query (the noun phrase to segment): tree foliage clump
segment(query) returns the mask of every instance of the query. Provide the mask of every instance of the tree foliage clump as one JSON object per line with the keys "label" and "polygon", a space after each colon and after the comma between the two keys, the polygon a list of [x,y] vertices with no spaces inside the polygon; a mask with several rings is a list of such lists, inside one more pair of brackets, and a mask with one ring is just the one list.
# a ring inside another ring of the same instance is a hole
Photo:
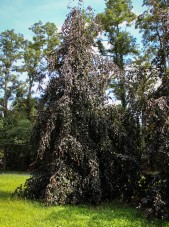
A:
{"label": "tree foliage clump", "polygon": [[90,7],[86,13],[81,8],[73,8],[67,18],[62,28],[62,32],[63,40],[60,48],[56,54],[58,60],[57,64],[52,60],[51,66],[55,72],[41,101],[39,113],[36,125],[35,125],[32,138],[33,148],[37,153],[37,158],[35,164],[35,169],[31,178],[27,180],[24,194],[29,198],[33,198],[42,200],[49,204],[54,204],[79,203],[86,202],[97,203],[101,200],[102,192],[101,188],[97,137],[92,133],[93,127],[93,119],[96,119],[97,114],[102,108],[104,104],[104,94],[109,78],[109,74],[116,70],[115,66],[106,60],[94,55],[92,47],[94,43],[94,39],[98,32],[99,26],[94,19]]}
{"label": "tree foliage clump", "polygon": [[101,121],[100,125],[102,125],[101,129],[99,134],[101,135],[99,155],[102,188],[103,194],[102,199],[104,200],[121,199],[127,201],[131,201],[131,197],[135,194],[135,189],[140,176],[140,153],[138,148],[139,140],[139,131],[137,127],[137,123],[131,111],[129,110],[124,111],[123,107],[117,106],[113,108],[109,106],[104,109],[102,113]]}
{"label": "tree foliage clump", "polygon": [[[167,122],[168,115],[169,111],[169,107],[167,104],[167,97],[163,96],[155,100],[154,97],[148,101],[146,115],[147,115],[146,124],[146,135],[145,139],[146,143],[146,148],[144,154],[147,160],[149,170],[154,174],[144,174],[144,186],[138,189],[141,203],[141,207],[145,209],[147,216],[152,217],[154,216],[158,218],[169,218],[169,195],[168,191],[169,187],[169,164],[168,166],[169,160],[169,132]],[[144,193],[142,190],[144,187]]]}
{"label": "tree foliage clump", "polygon": [[169,96],[168,88],[169,84],[168,62],[169,60],[169,42],[168,38],[169,34],[169,7],[168,1],[164,0],[159,1],[153,0],[144,0],[143,5],[147,7],[147,9],[144,13],[139,16],[136,23],[136,27],[139,27],[143,33],[143,43],[149,53],[153,54],[153,59],[152,63],[159,69],[159,76],[161,77],[162,81],[162,85],[159,89],[158,92],[158,96],[166,95]]}
{"label": "tree foliage clump", "polygon": [[[32,124],[29,120],[22,118],[19,119],[18,115],[20,115],[18,113],[15,115],[12,113],[8,113],[8,117],[6,118],[0,118],[0,150],[4,149],[5,146],[6,150],[6,163],[5,163],[8,168],[8,170],[25,170],[23,171],[27,170],[33,159],[33,155],[31,151],[29,141],[29,137],[31,133],[32,128]],[[4,162],[4,156],[2,156],[3,160]],[[16,118],[16,115],[17,115],[18,118]],[[4,164],[3,167],[4,169]]]}

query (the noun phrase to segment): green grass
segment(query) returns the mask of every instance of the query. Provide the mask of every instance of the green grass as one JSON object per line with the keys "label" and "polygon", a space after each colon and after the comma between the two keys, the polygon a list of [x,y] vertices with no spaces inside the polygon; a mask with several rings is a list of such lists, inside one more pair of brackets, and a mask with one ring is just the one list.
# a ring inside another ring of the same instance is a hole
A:
{"label": "green grass", "polygon": [[0,176],[0,227],[100,227],[130,227],[134,227],[165,226],[169,226],[169,223],[162,223],[158,221],[148,222],[137,210],[125,205],[115,203],[113,204],[102,204],[96,207],[89,206],[85,205],[77,206],[64,206],[46,207],[42,204],[34,202],[13,198],[11,196],[15,189],[30,176],[26,174],[12,173],[1,173]]}

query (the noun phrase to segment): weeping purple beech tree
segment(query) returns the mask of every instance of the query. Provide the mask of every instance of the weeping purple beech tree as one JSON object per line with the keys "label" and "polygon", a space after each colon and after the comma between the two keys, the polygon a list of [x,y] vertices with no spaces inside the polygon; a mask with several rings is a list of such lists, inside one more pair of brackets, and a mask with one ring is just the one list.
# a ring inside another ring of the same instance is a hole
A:
{"label": "weeping purple beech tree", "polygon": [[32,174],[30,179],[28,179],[22,193],[28,198],[41,200],[48,204],[71,204],[87,202],[94,203],[98,203],[101,199],[102,194],[100,178],[98,151],[99,138],[96,131],[97,117],[99,111],[103,108],[105,100],[105,92],[109,79],[110,73],[115,73],[116,67],[107,60],[96,55],[93,50],[94,40],[98,33],[100,28],[95,20],[91,9],[89,8],[85,11],[79,7],[73,8],[64,23],[62,29],[62,34],[63,40],[59,50],[55,54],[54,59],[58,59],[51,61],[50,69],[53,69],[52,77],[43,97],[41,103],[37,121],[33,131],[32,140],[32,146],[37,155],[35,163],[35,169]]}

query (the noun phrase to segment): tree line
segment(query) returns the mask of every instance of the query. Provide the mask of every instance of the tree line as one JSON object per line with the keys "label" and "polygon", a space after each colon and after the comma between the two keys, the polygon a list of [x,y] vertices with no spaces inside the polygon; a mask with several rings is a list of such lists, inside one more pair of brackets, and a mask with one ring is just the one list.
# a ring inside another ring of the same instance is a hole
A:
{"label": "tree line", "polygon": [[[164,1],[147,0],[143,2],[147,9],[143,14],[136,16],[132,11],[131,1],[107,0],[104,12],[94,16],[89,6],[87,12],[80,8],[82,4],[79,0],[79,8],[72,9],[59,33],[55,24],[38,22],[31,27],[34,35],[32,41],[25,41],[22,35],[15,34],[13,30],[1,33],[0,40],[1,84],[2,96],[1,105],[4,116],[1,120],[1,148],[4,154],[5,160],[10,167],[15,166],[15,162],[11,160],[12,155],[23,161],[23,166],[28,165],[34,160],[32,177],[26,182],[24,190],[19,189],[21,194],[29,198],[40,199],[49,204],[81,203],[87,201],[93,203],[118,198],[137,203],[140,207],[144,208],[149,216],[168,217],[169,197],[168,193],[169,177],[168,172],[169,132],[168,128],[169,100],[169,82],[168,59],[169,45],[168,38],[169,32],[168,3]],[[139,50],[136,40],[126,29],[133,21],[143,34],[143,50]],[[42,94],[37,100],[33,96],[33,86],[37,81]],[[109,98],[119,100],[118,104],[110,104],[107,100],[106,90],[110,93]],[[18,75],[27,72],[25,82],[20,81]],[[44,91],[43,86],[46,77],[49,77],[49,84]],[[103,36],[108,40],[108,47],[104,46]],[[99,50],[99,54],[94,53],[93,46]],[[12,109],[8,109],[10,101]],[[27,142],[30,134],[31,142]],[[19,146],[23,149],[21,153]]]}
{"label": "tree line", "polygon": [[[29,152],[26,152],[30,133],[36,117],[38,103],[40,98],[40,95],[33,96],[35,92],[34,85],[39,84],[38,90],[41,91],[42,81],[45,77],[45,76],[50,74],[50,70],[48,70],[49,60],[53,52],[59,45],[61,38],[55,24],[48,22],[44,24],[40,21],[34,24],[30,29],[33,34],[32,40],[25,40],[22,34],[16,34],[14,30],[9,30],[5,31],[0,34],[0,86],[1,96],[0,100],[1,114],[1,131],[2,131],[0,140],[1,148],[4,152],[3,156],[4,162],[4,169],[9,168],[25,168],[30,161],[26,161]],[[22,158],[26,164],[19,164],[17,155],[22,156],[20,163]],[[20,154],[20,150],[24,150]],[[12,157],[7,158],[7,155]]]}

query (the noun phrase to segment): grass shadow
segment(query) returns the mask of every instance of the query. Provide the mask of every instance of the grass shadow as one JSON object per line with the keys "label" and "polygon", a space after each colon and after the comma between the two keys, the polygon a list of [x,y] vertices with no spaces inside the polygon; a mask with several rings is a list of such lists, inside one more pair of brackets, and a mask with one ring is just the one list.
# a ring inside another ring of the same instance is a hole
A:
{"label": "grass shadow", "polygon": [[53,211],[46,217],[44,221],[49,220],[56,223],[60,226],[62,226],[61,223],[64,223],[66,227],[67,226],[77,226],[75,227],[82,226],[119,226],[134,226],[136,227],[141,226],[145,226],[145,222],[148,226],[153,226],[152,223],[148,222],[141,214],[141,213],[133,208],[126,207],[121,205],[121,206],[112,205],[110,206],[107,204],[102,204],[99,206],[94,207],[86,206],[70,206],[60,207],[60,209],[55,211],[51,210]]}
{"label": "grass shadow", "polygon": [[25,171],[16,171],[4,170],[0,170],[0,175],[3,174],[7,174],[12,175],[10,174],[15,175],[22,175],[20,176],[24,175],[28,175],[29,177],[30,173],[31,172]]}
{"label": "grass shadow", "polygon": [[11,199],[13,195],[13,193],[11,192],[0,190],[0,198],[1,202],[3,200],[9,199],[7,198]]}

